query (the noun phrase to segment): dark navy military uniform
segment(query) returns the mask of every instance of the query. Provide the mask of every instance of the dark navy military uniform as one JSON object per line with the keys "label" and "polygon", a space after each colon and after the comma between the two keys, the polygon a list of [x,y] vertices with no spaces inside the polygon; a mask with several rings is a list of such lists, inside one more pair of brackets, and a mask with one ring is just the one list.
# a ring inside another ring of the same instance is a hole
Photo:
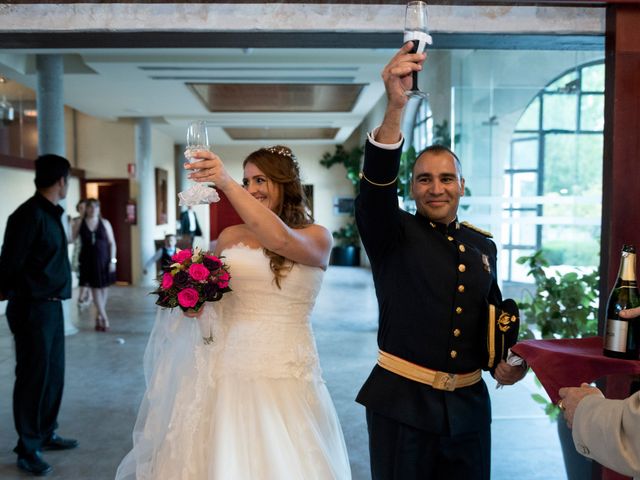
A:
{"label": "dark navy military uniform", "polygon": [[[486,364],[486,331],[488,303],[500,303],[501,294],[496,281],[496,246],[485,234],[456,221],[448,225],[435,223],[419,214],[413,215],[399,209],[395,182],[384,187],[370,183],[387,184],[395,178],[399,169],[400,150],[385,150],[367,142],[365,153],[364,174],[356,204],[357,224],[370,261],[379,305],[378,345],[381,350],[428,369],[456,374],[476,371]],[[487,388],[483,381],[452,391],[437,390],[431,386],[411,380],[376,365],[358,395],[357,401],[367,407],[373,479],[484,479],[489,477],[491,409]]]}

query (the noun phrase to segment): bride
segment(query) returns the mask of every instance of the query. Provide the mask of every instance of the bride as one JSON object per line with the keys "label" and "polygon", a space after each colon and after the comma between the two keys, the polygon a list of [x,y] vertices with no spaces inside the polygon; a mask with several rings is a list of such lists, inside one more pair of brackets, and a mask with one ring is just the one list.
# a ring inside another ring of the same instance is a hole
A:
{"label": "bride", "polygon": [[[183,315],[180,310],[160,310],[145,353],[145,372],[147,387],[133,432],[133,449],[122,461],[116,473],[116,480],[176,480],[351,479],[351,473],[342,431],[331,399],[321,376],[315,342],[310,324],[310,316],[327,264],[332,241],[330,233],[323,227],[313,223],[304,196],[297,163],[290,149],[281,145],[255,151],[245,159],[243,185],[231,180],[220,157],[209,151],[195,152],[201,161],[184,166],[189,169],[195,168],[189,177],[199,182],[213,182],[227,197],[245,223],[223,230],[217,243],[216,252],[230,267],[232,290],[218,302],[205,304],[198,322]],[[197,323],[210,321],[214,342],[205,346]]]}

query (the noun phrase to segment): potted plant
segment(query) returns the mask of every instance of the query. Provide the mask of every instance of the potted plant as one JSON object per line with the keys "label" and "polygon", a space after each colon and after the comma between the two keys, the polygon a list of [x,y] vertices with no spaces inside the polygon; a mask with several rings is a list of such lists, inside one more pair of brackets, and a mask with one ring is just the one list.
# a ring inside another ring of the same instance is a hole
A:
{"label": "potted plant", "polygon": [[[347,222],[337,230],[332,233],[336,243],[332,250],[331,255],[330,264],[334,265],[349,266],[360,266],[360,239],[355,220],[354,212],[352,211]],[[335,149],[334,153],[326,152],[319,163],[327,168],[331,168],[334,164],[340,164],[346,169],[346,176],[351,182],[353,186],[354,197],[358,195],[360,164],[363,152],[362,148],[356,147],[350,150],[346,150],[342,145],[337,145]]]}
{"label": "potted plant", "polygon": [[[574,338],[597,335],[598,316],[599,274],[597,270],[590,272],[571,272],[563,274],[557,272],[553,275],[548,275],[549,262],[544,251],[537,251],[533,255],[521,257],[516,261],[520,264],[526,264],[529,268],[528,274],[534,278],[535,292],[518,303],[522,317],[520,339],[535,339],[534,331],[538,332],[540,337],[546,339]],[[562,417],[559,418],[560,409],[543,395],[535,393],[531,396],[537,403],[541,404],[551,421],[556,421],[568,479],[577,480],[591,477],[591,461],[577,452],[574,446],[571,433]],[[541,386],[537,378],[536,383]]]}

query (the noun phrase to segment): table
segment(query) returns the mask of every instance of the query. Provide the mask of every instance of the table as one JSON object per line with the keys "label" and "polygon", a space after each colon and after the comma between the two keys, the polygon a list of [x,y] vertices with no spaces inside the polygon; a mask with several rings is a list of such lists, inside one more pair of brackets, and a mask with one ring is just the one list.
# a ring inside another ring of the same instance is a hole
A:
{"label": "table", "polygon": [[[607,357],[602,354],[603,344],[603,337],[587,337],[576,339],[559,339],[527,340],[519,342],[512,348],[513,352],[525,359],[540,381],[552,402],[556,403],[559,399],[558,390],[562,387],[579,386],[583,382],[590,383],[604,377],[614,375],[629,375],[640,374],[640,361],[619,359]],[[629,396],[627,391],[621,398]]]}
{"label": "table", "polygon": [[[603,337],[586,337],[577,339],[558,339],[526,340],[518,343],[511,349],[515,353],[525,359],[536,375],[553,403],[557,403],[559,399],[558,390],[562,387],[580,386],[583,382],[589,383],[607,377],[607,387],[606,394],[607,398],[626,398],[629,394],[630,375],[640,375],[640,361],[611,358],[603,355]],[[602,471],[599,477],[605,480],[619,480],[629,478],[602,467]]]}

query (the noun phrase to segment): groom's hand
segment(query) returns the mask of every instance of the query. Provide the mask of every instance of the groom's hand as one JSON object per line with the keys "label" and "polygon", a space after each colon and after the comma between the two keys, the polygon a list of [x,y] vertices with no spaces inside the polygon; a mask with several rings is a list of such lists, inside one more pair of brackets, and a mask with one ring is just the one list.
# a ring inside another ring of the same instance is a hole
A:
{"label": "groom's hand", "polygon": [[394,144],[401,140],[401,121],[403,111],[408,101],[406,91],[411,89],[413,72],[421,71],[426,57],[426,53],[409,53],[413,47],[412,42],[406,42],[384,68],[381,75],[384,82],[387,99],[387,105],[383,121],[375,136],[376,141],[383,144]]}
{"label": "groom's hand", "polygon": [[502,360],[498,365],[495,370],[494,374],[494,378],[502,385],[512,385],[521,380],[525,375],[527,371],[527,368],[520,365],[509,365],[506,361]]}

